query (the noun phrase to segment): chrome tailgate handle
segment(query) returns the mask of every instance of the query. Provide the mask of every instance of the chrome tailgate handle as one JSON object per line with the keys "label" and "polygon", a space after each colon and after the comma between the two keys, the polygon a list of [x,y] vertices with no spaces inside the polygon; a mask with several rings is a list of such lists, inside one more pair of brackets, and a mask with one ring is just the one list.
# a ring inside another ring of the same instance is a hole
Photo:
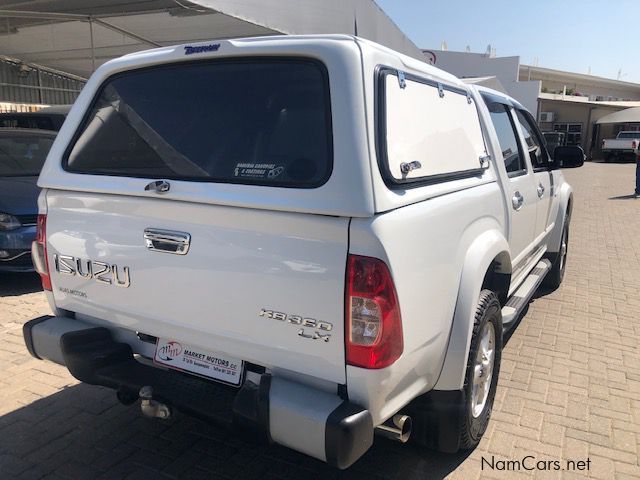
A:
{"label": "chrome tailgate handle", "polygon": [[189,252],[191,236],[189,233],[159,229],[148,228],[144,230],[144,238],[147,249],[164,253],[169,253],[179,255],[185,255]]}

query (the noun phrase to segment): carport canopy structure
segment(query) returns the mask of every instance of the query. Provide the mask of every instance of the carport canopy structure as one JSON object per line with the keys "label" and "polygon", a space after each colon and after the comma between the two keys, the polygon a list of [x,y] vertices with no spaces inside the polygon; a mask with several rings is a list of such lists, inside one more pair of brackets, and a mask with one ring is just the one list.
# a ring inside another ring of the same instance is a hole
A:
{"label": "carport canopy structure", "polygon": [[35,0],[27,2],[23,0],[0,0],[0,54],[87,78],[102,63],[121,55],[154,47],[215,39],[284,34],[337,33],[356,34],[422,60],[422,53],[372,0],[229,0]]}
{"label": "carport canopy structure", "polygon": [[640,107],[634,107],[615,112],[607,115],[600,118],[596,123],[601,125],[605,124],[634,123],[640,123]]}

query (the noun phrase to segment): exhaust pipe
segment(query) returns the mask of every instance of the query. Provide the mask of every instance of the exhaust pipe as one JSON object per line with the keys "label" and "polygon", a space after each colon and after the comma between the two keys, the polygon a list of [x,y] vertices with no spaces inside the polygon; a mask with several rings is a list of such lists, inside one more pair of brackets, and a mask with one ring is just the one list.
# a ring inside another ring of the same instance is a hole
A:
{"label": "exhaust pipe", "polygon": [[140,389],[139,396],[141,400],[141,410],[144,416],[155,418],[168,419],[171,417],[171,408],[166,404],[153,400],[153,388],[150,386],[144,386]]}
{"label": "exhaust pipe", "polygon": [[412,429],[412,421],[410,416],[400,414],[396,414],[389,420],[375,429],[376,433],[382,436],[402,443],[406,443],[410,437]]}

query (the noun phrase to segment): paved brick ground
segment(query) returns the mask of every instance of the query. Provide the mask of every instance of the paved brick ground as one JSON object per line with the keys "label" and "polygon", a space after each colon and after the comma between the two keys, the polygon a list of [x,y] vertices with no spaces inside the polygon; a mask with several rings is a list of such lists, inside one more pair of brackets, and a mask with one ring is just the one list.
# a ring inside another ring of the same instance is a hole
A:
{"label": "paved brick ground", "polygon": [[[268,447],[246,443],[222,430],[181,415],[166,423],[142,419],[136,408],[120,406],[110,390],[78,384],[64,369],[29,357],[22,343],[21,326],[28,319],[49,311],[42,293],[38,292],[38,281],[31,276],[5,275],[0,278],[0,478],[50,478],[73,479],[116,478],[280,479],[353,478],[451,478],[582,477],[587,473],[594,478],[640,478],[638,455],[640,444],[640,352],[638,348],[640,303],[640,202],[624,196],[632,191],[633,165],[587,164],[583,169],[566,173],[574,187],[576,200],[571,235],[569,265],[564,285],[556,292],[536,298],[506,345],[494,414],[484,441],[469,455],[442,456],[378,439],[373,449],[348,472],[338,473],[311,459],[276,446]],[[510,472],[491,470],[481,458],[498,462],[528,457],[527,468],[540,460],[567,462],[590,459],[589,472],[526,471]]]}

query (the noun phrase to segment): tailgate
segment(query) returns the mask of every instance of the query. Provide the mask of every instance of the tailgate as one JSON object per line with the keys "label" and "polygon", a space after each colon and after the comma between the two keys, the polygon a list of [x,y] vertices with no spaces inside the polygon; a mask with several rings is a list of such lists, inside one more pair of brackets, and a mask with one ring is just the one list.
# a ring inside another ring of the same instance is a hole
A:
{"label": "tailgate", "polygon": [[[181,341],[268,367],[280,367],[336,382],[345,381],[343,329],[344,307],[344,282],[348,236],[348,218],[197,204],[134,197],[54,191],[47,193],[48,214],[47,219],[48,252],[54,298],[58,307],[92,316],[135,331]],[[144,231],[149,229],[167,231],[190,236],[188,251],[185,255],[166,253],[174,248],[168,243],[156,240],[154,249],[147,248]]]}
{"label": "tailgate", "polygon": [[616,139],[606,140],[605,138],[603,145],[603,149],[619,149],[621,150],[626,149],[631,150],[633,149],[632,144],[632,140],[620,139]]}

